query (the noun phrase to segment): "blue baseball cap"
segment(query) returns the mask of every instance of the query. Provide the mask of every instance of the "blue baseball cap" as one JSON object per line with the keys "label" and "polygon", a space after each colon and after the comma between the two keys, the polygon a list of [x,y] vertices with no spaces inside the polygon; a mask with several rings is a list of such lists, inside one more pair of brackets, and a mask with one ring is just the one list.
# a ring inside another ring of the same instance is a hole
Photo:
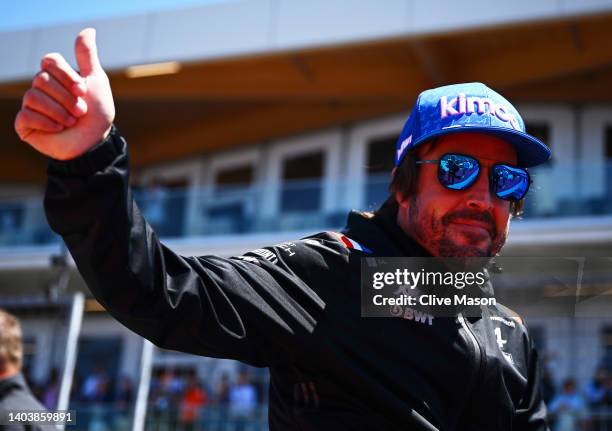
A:
{"label": "blue baseball cap", "polygon": [[543,142],[526,133],[524,122],[517,110],[505,98],[482,83],[475,82],[450,85],[424,91],[419,95],[410,115],[403,128],[396,145],[395,166],[398,167],[406,153],[420,144],[432,138],[457,132],[473,132],[484,133],[496,136],[512,144],[518,155],[518,167],[532,167],[550,160],[551,151]]}

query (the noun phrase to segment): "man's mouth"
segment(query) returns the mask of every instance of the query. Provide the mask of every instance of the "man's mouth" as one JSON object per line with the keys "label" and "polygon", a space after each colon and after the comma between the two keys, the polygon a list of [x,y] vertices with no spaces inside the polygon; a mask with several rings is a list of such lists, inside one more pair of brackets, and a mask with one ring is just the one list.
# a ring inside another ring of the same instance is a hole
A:
{"label": "man's mouth", "polygon": [[486,232],[490,236],[492,236],[492,228],[490,224],[482,221],[470,219],[452,219],[451,223],[457,224],[465,227],[470,230],[478,231],[482,231]]}

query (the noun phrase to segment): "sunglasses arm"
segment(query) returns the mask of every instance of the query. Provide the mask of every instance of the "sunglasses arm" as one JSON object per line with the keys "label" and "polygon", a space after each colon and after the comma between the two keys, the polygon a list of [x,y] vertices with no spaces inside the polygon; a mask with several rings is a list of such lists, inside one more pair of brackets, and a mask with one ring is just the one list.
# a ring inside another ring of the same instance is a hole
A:
{"label": "sunglasses arm", "polygon": [[418,160],[414,163],[419,164],[432,164],[437,163],[440,161],[438,160]]}

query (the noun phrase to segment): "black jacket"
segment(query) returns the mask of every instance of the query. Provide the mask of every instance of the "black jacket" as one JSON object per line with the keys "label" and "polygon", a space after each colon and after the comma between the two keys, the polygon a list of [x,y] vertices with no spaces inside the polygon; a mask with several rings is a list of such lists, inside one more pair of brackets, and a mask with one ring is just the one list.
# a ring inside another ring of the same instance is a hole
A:
{"label": "black jacket", "polygon": [[36,400],[32,394],[22,374],[20,373],[7,378],[0,379],[0,416],[5,425],[0,424],[0,430],[9,431],[38,431],[55,429],[55,427],[48,425],[34,425],[30,423],[20,423],[16,422],[9,424],[7,416],[9,412],[24,411],[46,411],[45,407]]}
{"label": "black jacket", "polygon": [[[405,318],[360,318],[360,260],[365,254],[353,244],[361,244],[378,256],[419,256],[427,254],[395,225],[393,218],[380,215],[370,218],[352,211],[343,234],[329,231],[291,242],[274,245],[229,258],[208,255],[195,257],[179,256],[161,243],[136,206],[130,192],[127,145],[115,130],[107,140],[77,159],[64,162],[50,160],[45,205],[50,226],[63,237],[82,275],[95,297],[117,320],[160,347],[207,356],[236,359],[252,365],[270,367],[270,430],[545,430],[546,409],[539,395],[537,354],[522,321],[502,306],[484,309],[480,319],[447,318],[420,319],[406,313]],[[502,353],[495,337],[498,327],[507,343]],[[512,355],[512,364],[503,354]]]}

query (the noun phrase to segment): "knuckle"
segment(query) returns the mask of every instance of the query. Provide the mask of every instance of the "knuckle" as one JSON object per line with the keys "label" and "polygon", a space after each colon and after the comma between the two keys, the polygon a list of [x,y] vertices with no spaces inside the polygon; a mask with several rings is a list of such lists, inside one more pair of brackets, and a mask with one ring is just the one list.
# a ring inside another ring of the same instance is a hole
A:
{"label": "knuckle", "polygon": [[19,127],[23,121],[23,111],[21,110],[17,112],[17,113],[14,120],[14,126],[17,131],[18,131]]}
{"label": "knuckle", "polygon": [[25,110],[20,110],[17,114],[14,121],[14,126],[15,130],[21,139],[23,136],[24,130],[29,127],[31,122]]}
{"label": "knuckle", "polygon": [[33,83],[33,87],[37,88],[41,88],[46,86],[49,84],[50,80],[50,76],[47,72],[43,71],[40,71],[35,77]]}
{"label": "knuckle", "polygon": [[61,59],[63,59],[62,55],[56,52],[51,52],[53,53],[48,53],[43,56],[41,62],[41,66],[42,68],[50,66],[57,66],[57,65]]}
{"label": "knuckle", "polygon": [[23,104],[27,106],[30,105],[35,102],[36,97],[35,92],[31,89],[24,94],[23,100]]}

